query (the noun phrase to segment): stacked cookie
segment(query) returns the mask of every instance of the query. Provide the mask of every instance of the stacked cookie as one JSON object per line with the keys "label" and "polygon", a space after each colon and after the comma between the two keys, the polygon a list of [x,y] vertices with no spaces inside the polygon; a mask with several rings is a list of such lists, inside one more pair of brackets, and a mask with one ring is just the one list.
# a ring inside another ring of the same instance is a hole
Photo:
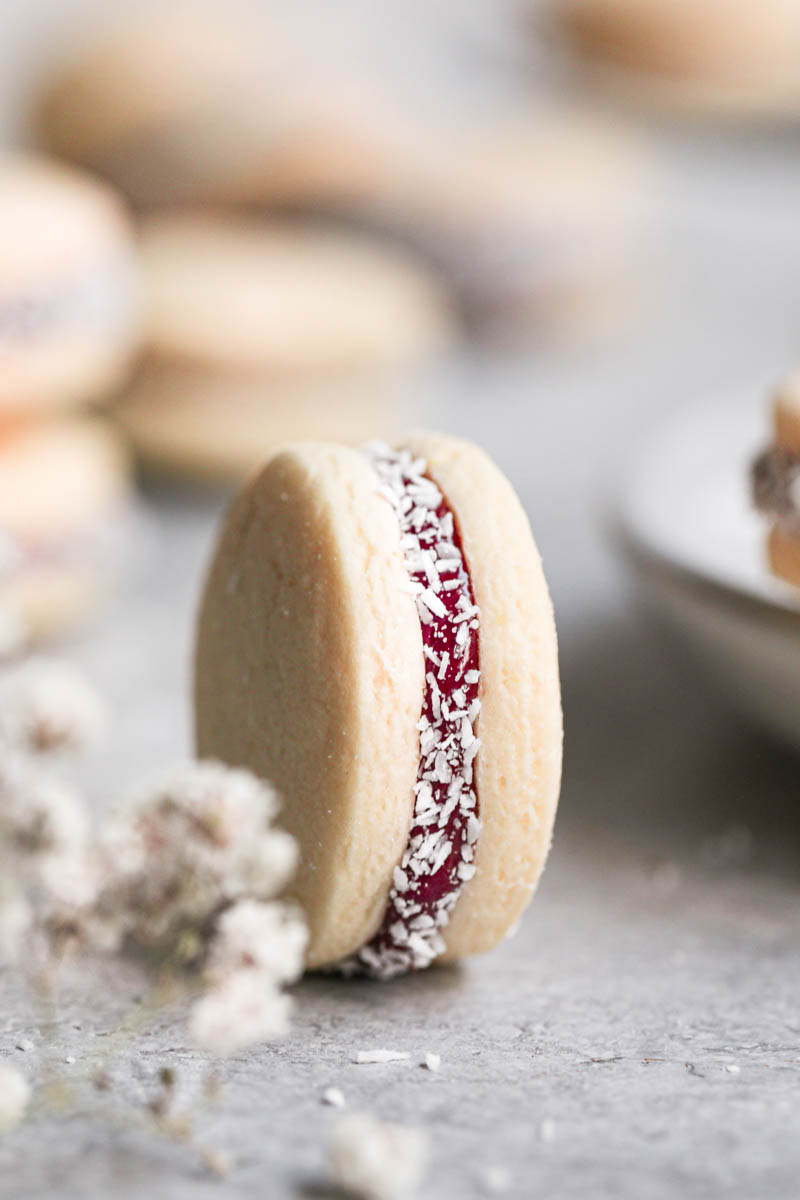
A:
{"label": "stacked cookie", "polygon": [[542,337],[604,333],[641,308],[641,292],[652,274],[646,251],[655,190],[649,157],[628,130],[581,111],[557,111],[530,97],[492,87],[489,100],[463,77],[449,90],[437,79],[408,87],[408,73],[387,67],[393,56],[370,44],[348,44],[336,21],[317,8],[313,23],[303,20],[299,11],[273,12],[260,25],[233,9],[149,16],[100,41],[53,79],[38,108],[37,127],[44,144],[109,176],[141,206],[224,204],[329,216],[385,234],[424,256],[476,332]]}
{"label": "stacked cookie", "polygon": [[123,205],[109,188],[81,172],[33,155],[9,154],[0,159],[0,569],[0,622],[8,646],[12,629],[23,640],[59,634],[84,617],[95,606],[110,581],[117,520],[129,495],[126,456],[117,434],[98,417],[77,414],[86,404],[104,399],[121,384],[133,355],[139,330],[138,273],[132,229]]}
{"label": "stacked cookie", "polygon": [[143,224],[141,240],[148,350],[130,390],[117,408],[120,421],[143,458],[155,466],[210,480],[235,481],[261,465],[274,447],[307,434],[358,443],[392,426],[391,383],[403,370],[443,350],[452,338],[453,326],[445,293],[430,272],[405,252],[317,224],[186,212],[149,217]]}
{"label": "stacked cookie", "polygon": [[557,0],[551,5],[555,21],[584,68],[592,77],[641,103],[699,115],[748,117],[786,115],[796,116],[800,110],[800,7],[795,0],[707,0],[701,5],[692,0]]}

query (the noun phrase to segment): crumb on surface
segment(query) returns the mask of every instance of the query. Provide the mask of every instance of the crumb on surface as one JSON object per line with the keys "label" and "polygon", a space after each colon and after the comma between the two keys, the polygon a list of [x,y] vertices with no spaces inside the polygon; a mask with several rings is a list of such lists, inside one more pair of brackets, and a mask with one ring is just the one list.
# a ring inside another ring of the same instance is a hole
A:
{"label": "crumb on surface", "polygon": [[375,1049],[371,1050],[362,1050],[357,1053],[356,1064],[378,1064],[405,1061],[409,1060],[409,1054],[405,1052],[388,1049]]}
{"label": "crumb on surface", "polygon": [[438,1053],[428,1052],[426,1054],[422,1065],[430,1072],[438,1072],[441,1065],[441,1057]]}
{"label": "crumb on surface", "polygon": [[337,1087],[332,1086],[327,1088],[323,1091],[321,1099],[323,1104],[336,1108],[341,1108],[345,1107],[345,1100],[344,1093]]}

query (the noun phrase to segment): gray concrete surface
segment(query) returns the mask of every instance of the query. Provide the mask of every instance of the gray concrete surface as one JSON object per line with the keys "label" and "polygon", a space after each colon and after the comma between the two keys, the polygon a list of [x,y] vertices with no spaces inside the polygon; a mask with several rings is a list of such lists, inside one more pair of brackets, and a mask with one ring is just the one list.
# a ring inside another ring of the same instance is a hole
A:
{"label": "gray concrete surface", "polygon": [[[0,1144],[0,1197],[6,1200],[248,1199],[321,1194],[324,1139],[334,1115],[319,1102],[324,1086],[341,1086],[350,1106],[427,1128],[433,1163],[421,1194],[427,1200],[483,1196],[486,1166],[508,1167],[511,1197],[573,1198],[791,1200],[800,1191],[800,822],[797,761],[737,722],[667,639],[640,614],[606,532],[607,498],[637,434],[666,409],[703,393],[775,375],[800,347],[800,146],[792,134],[746,137],[660,133],[675,174],[666,240],[664,304],[635,343],[568,357],[547,352],[528,359],[477,356],[458,364],[425,391],[425,420],[480,439],[512,476],[531,515],[551,582],[560,627],[566,724],[565,782],[554,850],[541,889],[516,939],[481,961],[381,987],[312,978],[297,988],[294,1030],[287,1042],[234,1057],[220,1068],[221,1097],[196,1116],[199,1141],[230,1153],[238,1164],[223,1181],[209,1178],[192,1150],[156,1138],[124,1114],[155,1092],[158,1068],[173,1064],[187,1095],[200,1087],[208,1065],[186,1045],[180,1013],[162,1014],[141,1038],[109,1052],[110,1034],[142,984],[133,965],[70,982],[55,1014],[35,1013],[10,978],[0,977],[0,1053],[34,1076],[54,1069],[75,1081],[106,1055],[114,1087],[100,1096],[77,1085],[64,1114],[40,1113]],[[219,499],[159,489],[147,493],[154,544],[104,623],[74,650],[114,702],[117,733],[84,776],[98,806],[188,748],[186,678],[191,616]],[[356,1066],[357,1050],[386,1046],[410,1052],[409,1064]],[[417,1065],[428,1050],[442,1055],[441,1072],[432,1075]]]}

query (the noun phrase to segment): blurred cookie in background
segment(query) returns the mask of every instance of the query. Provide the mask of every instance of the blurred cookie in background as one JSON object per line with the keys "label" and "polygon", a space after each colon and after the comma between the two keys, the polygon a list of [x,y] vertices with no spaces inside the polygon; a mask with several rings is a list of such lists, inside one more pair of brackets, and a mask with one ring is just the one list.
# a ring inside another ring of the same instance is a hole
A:
{"label": "blurred cookie in background", "polygon": [[4,414],[65,408],[104,396],[122,381],[136,346],[139,332],[138,273],[132,229],[123,204],[109,188],[84,173],[42,157],[11,153],[0,156],[0,417]]}
{"label": "blurred cookie in background", "polygon": [[578,111],[539,107],[491,111],[438,133],[399,206],[388,216],[431,255],[458,296],[474,329],[503,338],[599,339],[623,330],[640,317],[654,290],[652,249],[658,191],[657,172],[646,148],[624,127]]}
{"label": "blurred cookie in background", "polygon": [[271,374],[379,369],[404,366],[442,352],[453,340],[455,329],[445,290],[419,257],[379,240],[309,222],[247,219],[219,214],[176,214],[150,218],[142,228],[141,246],[145,293],[147,346],[154,355],[208,365],[260,369]]}
{"label": "blurred cookie in background", "polygon": [[32,118],[36,139],[50,152],[89,167],[116,183],[135,203],[237,198],[241,190],[249,198],[248,178],[263,136],[260,76],[262,43],[238,8],[226,19],[222,10],[199,5],[193,11],[186,5],[166,6],[160,11],[147,4],[135,18],[130,13],[73,47],[66,60],[53,66]]}
{"label": "blurred cookie in background", "polygon": [[752,489],[755,506],[769,519],[770,527],[767,539],[767,555],[770,568],[777,577],[800,588],[800,370],[796,370],[780,385],[773,402],[773,440],[754,462],[752,470]]}
{"label": "blurred cookie in background", "polygon": [[392,105],[368,49],[350,44],[326,12],[265,5],[262,12],[236,2],[227,5],[203,3],[156,8],[150,3],[75,46],[63,62],[52,66],[32,115],[33,137],[50,152],[88,166],[115,183],[139,207],[200,204],[312,204],[355,199],[392,165],[391,143],[400,132],[393,132]]}
{"label": "blurred cookie in background", "polygon": [[398,405],[389,382],[376,377],[300,378],[271,378],[256,371],[219,370],[151,361],[143,367],[117,409],[118,420],[144,464],[151,470],[207,484],[234,485],[261,467],[274,447],[310,436],[321,441],[335,438],[356,446],[378,436],[387,437],[408,423],[408,409]]}
{"label": "blurred cookie in background", "polygon": [[0,631],[15,627],[23,644],[61,636],[91,618],[111,591],[126,551],[130,530],[131,496],[129,459],[121,439],[109,425],[98,418],[64,416],[43,420],[0,421]]}
{"label": "blurred cookie in background", "polygon": [[444,286],[417,256],[382,241],[311,222],[245,219],[231,216],[187,213],[154,216],[144,223],[141,240],[146,314],[147,359],[118,408],[118,417],[144,459],[154,465],[204,477],[238,479],[280,442],[303,436],[357,441],[384,432],[388,381],[449,351],[457,332]]}
{"label": "blurred cookie in background", "polygon": [[594,80],[629,95],[632,100],[703,115],[800,115],[800,3],[796,0],[688,0],[555,0],[547,7],[552,21]]}

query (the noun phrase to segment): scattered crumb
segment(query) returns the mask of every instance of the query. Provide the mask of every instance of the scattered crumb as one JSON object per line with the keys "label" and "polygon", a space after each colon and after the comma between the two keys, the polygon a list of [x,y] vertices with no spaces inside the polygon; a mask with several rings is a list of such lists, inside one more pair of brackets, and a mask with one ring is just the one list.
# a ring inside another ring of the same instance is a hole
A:
{"label": "scattered crumb", "polygon": [[366,1200],[396,1200],[414,1195],[423,1175],[427,1151],[425,1137],[420,1130],[383,1123],[366,1114],[351,1114],[339,1120],[334,1130],[328,1150],[328,1170],[332,1182],[348,1194]]}
{"label": "scattered crumb", "polygon": [[66,1055],[64,1061],[67,1064],[74,1064],[76,1061],[76,1057],[73,1055]]}
{"label": "scattered crumb", "polygon": [[551,1118],[545,1118],[541,1121],[539,1130],[540,1138],[543,1143],[551,1143],[555,1140],[557,1129],[556,1122]]}
{"label": "scattered crumb", "polygon": [[27,1110],[31,1093],[29,1084],[19,1071],[14,1068],[0,1064],[0,1132],[9,1131],[18,1125],[22,1120]]}
{"label": "scattered crumb", "polygon": [[375,1049],[359,1051],[355,1061],[359,1064],[379,1064],[392,1062],[407,1061],[409,1058],[409,1053],[387,1049]]}
{"label": "scattered crumb", "polygon": [[735,1074],[740,1073],[741,1067],[737,1064],[732,1063],[728,1064],[725,1064],[725,1069],[728,1073]]}
{"label": "scattered crumb", "polygon": [[509,1190],[512,1181],[510,1172],[506,1167],[499,1165],[490,1165],[483,1169],[482,1179],[483,1185],[486,1191],[492,1194],[500,1194]]}
{"label": "scattered crumb", "polygon": [[322,1103],[335,1108],[343,1108],[345,1105],[345,1098],[343,1092],[338,1087],[327,1087],[322,1094]]}
{"label": "scattered crumb", "polygon": [[33,1041],[27,1038],[19,1038],[15,1045],[15,1048],[24,1052],[29,1052],[34,1049],[34,1045]]}
{"label": "scattered crumb", "polygon": [[425,1056],[424,1062],[421,1064],[431,1072],[438,1072],[441,1065],[441,1057],[439,1054],[428,1052]]}

